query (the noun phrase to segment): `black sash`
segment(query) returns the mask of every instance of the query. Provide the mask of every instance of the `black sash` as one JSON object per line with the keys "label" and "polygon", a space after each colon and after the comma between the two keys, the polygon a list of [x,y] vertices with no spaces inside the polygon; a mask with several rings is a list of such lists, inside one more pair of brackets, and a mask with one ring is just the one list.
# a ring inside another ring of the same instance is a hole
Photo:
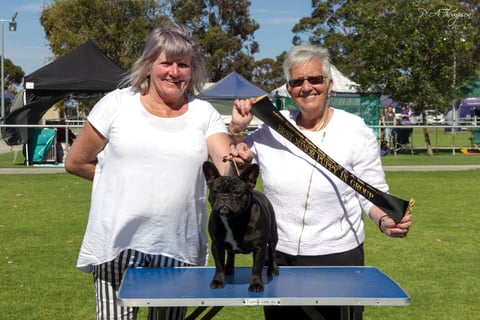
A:
{"label": "black sash", "polygon": [[388,214],[395,222],[399,223],[405,214],[410,213],[414,204],[414,200],[406,201],[379,190],[357,177],[331,158],[310,140],[306,137],[281,114],[274,106],[268,97],[259,97],[253,105],[251,111],[253,115],[257,117],[274,130],[296,146],[310,157],[332,173],[357,192]]}

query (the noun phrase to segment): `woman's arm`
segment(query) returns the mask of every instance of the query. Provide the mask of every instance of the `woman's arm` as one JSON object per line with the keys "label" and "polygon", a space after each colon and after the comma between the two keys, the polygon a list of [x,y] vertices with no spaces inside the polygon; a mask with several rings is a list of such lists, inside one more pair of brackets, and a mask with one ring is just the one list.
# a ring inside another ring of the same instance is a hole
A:
{"label": "woman's arm", "polygon": [[65,161],[65,170],[70,173],[89,180],[93,180],[98,153],[104,148],[108,140],[100,134],[88,121],[84,127],[68,151]]}
{"label": "woman's arm", "polygon": [[232,169],[232,165],[230,161],[223,161],[226,159],[232,154],[234,150],[232,141],[228,135],[224,133],[217,133],[210,136],[206,139],[208,150],[209,158],[215,165],[219,171],[221,175],[231,175],[235,173]]}

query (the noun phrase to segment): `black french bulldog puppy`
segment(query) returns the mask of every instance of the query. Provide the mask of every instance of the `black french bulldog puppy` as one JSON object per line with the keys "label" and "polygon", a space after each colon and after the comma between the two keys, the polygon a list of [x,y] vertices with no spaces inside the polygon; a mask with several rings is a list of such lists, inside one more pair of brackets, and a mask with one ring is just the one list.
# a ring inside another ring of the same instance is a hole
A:
{"label": "black french bulldog puppy", "polygon": [[[267,276],[279,275],[279,270],[275,259],[274,252],[278,238],[274,210],[270,202],[263,193],[253,190],[259,173],[259,168],[257,164],[252,164],[247,167],[240,176],[221,176],[213,163],[206,161],[203,165],[203,170],[209,189],[209,201],[212,209],[208,224],[208,229],[211,239],[211,249],[216,268],[215,274],[210,284],[210,288],[223,288],[225,275],[234,274],[234,258],[236,253],[253,253],[253,261],[252,274],[248,290],[254,292],[264,292],[264,284],[262,278],[262,271],[266,261],[268,261]],[[225,265],[225,252],[227,252],[227,260]]]}

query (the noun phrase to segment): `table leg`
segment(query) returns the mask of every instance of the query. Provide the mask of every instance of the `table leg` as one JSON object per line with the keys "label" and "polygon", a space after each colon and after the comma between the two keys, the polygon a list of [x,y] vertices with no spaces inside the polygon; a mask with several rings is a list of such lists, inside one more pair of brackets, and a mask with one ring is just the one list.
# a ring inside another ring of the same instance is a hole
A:
{"label": "table leg", "polygon": [[[184,319],[187,320],[193,320],[199,318],[204,311],[208,309],[208,307],[200,306],[195,309],[189,316]],[[210,309],[202,318],[199,319],[203,320],[210,320],[224,307],[220,306],[215,306]]]}
{"label": "table leg", "polygon": [[350,306],[341,306],[340,311],[341,315],[340,319],[343,320],[349,320],[350,318]]}
{"label": "table leg", "polygon": [[197,307],[197,308],[193,310],[193,311],[190,315],[185,318],[185,320],[191,320],[195,319],[201,315],[205,309],[209,308],[207,307]]}
{"label": "table leg", "polygon": [[[308,315],[311,320],[325,320],[325,319],[317,310],[314,306],[301,306],[302,310]],[[341,319],[343,320],[343,318]]]}

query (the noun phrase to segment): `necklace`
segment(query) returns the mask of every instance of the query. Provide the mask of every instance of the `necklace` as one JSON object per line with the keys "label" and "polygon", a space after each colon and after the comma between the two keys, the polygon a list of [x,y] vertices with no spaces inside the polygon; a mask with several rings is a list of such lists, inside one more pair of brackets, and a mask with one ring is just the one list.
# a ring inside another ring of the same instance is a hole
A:
{"label": "necklace", "polygon": [[326,111],[326,115],[323,117],[321,122],[313,127],[312,129],[308,129],[304,126],[300,124],[302,121],[302,115],[301,112],[297,118],[298,125],[301,129],[313,131],[319,131],[325,128],[328,123],[329,123],[330,117],[330,108],[327,107]]}

